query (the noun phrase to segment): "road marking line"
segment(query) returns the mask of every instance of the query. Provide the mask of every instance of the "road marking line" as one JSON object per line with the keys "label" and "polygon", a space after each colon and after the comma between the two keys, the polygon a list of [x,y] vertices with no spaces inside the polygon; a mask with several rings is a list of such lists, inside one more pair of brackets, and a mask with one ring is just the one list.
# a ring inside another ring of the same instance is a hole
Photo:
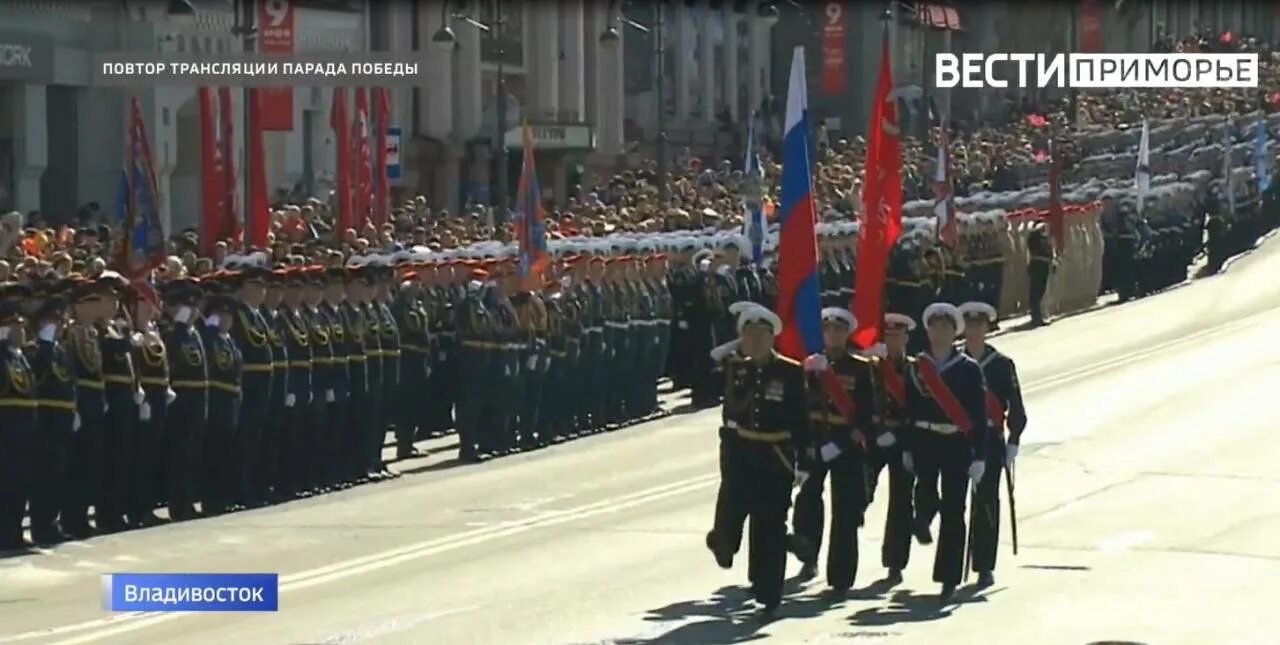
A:
{"label": "road marking line", "polygon": [[[499,523],[486,527],[445,536],[281,577],[280,592],[285,593],[380,569],[407,561],[526,532],[534,529],[607,514],[701,489],[718,482],[719,473],[711,473],[564,510],[550,510],[533,517]],[[131,612],[89,621],[0,638],[0,643],[18,642],[104,628],[100,631],[69,640],[63,643],[85,643],[193,614],[189,612],[160,613],[154,612]]]}
{"label": "road marking line", "polygon": [[1110,536],[1098,542],[1097,547],[1099,551],[1109,552],[1126,551],[1145,543],[1152,541],[1155,538],[1153,532],[1142,530],[1144,531],[1131,531]]}

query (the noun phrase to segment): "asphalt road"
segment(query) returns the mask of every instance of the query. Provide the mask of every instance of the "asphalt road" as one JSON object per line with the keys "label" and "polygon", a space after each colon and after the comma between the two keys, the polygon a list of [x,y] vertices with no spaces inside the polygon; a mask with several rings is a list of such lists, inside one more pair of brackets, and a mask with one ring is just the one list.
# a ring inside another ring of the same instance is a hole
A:
{"label": "asphalt road", "polygon": [[[715,496],[717,410],[687,414],[479,466],[455,467],[441,454],[400,467],[416,472],[397,480],[280,506],[65,545],[50,551],[0,561],[0,643],[553,643],[906,642],[1085,643],[1114,640],[1156,643],[1275,643],[1280,621],[1273,608],[1280,571],[1279,419],[1280,415],[1280,242],[1270,242],[1220,275],[1155,297],[1058,321],[1050,327],[1002,336],[995,344],[1018,361],[1031,420],[1017,471],[1021,549],[1016,559],[1004,545],[995,587],[980,594],[960,590],[963,602],[948,611],[936,611],[937,586],[929,580],[933,548],[915,546],[904,584],[885,593],[864,589],[884,574],[878,561],[884,494],[869,511],[856,596],[839,602],[823,599],[821,578],[794,589],[776,622],[761,626],[749,617],[743,560],[731,571],[720,571],[702,545]],[[124,571],[280,572],[281,611],[270,614],[108,614],[99,609],[99,574]]]}

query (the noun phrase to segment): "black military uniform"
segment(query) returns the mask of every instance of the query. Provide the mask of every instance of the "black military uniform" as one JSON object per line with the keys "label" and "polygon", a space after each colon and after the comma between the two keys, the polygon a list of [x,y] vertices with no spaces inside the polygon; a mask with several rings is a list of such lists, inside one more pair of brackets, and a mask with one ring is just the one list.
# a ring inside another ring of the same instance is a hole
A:
{"label": "black military uniform", "polygon": [[57,518],[67,494],[68,465],[76,429],[76,389],[72,359],[68,350],[62,318],[68,306],[62,294],[65,284],[52,285],[34,315],[37,325],[37,337],[31,359],[39,401],[39,452],[36,462],[35,477],[30,499],[31,536],[34,543],[48,545],[66,540]]}
{"label": "black military uniform", "polygon": [[[358,358],[353,361],[353,343],[345,323],[342,303],[326,301],[318,307],[328,331],[329,345],[333,351],[325,399],[327,403],[319,420],[323,428],[324,437],[319,443],[323,448],[321,484],[323,492],[332,487],[346,485],[347,467],[351,461],[349,453],[344,452],[349,440],[347,421],[355,378],[363,376],[363,348],[361,344]],[[338,268],[326,269],[326,280],[330,283],[341,283],[347,279],[346,270]],[[359,368],[359,375],[354,368]]]}
{"label": "black military uniform", "polygon": [[409,407],[401,389],[402,348],[401,331],[390,307],[390,284],[394,277],[394,271],[389,267],[377,267],[374,274],[379,287],[371,306],[376,317],[381,356],[381,411],[380,426],[372,430],[372,471],[386,477],[392,475],[382,458],[382,448],[388,426],[395,425],[397,439],[401,434],[398,426],[406,416],[401,410]]}
{"label": "black military uniform", "polygon": [[134,471],[136,432],[142,395],[132,364],[132,330],[124,321],[112,320],[99,329],[106,404],[103,440],[103,466],[95,511],[95,524],[99,532],[115,532],[126,529],[128,524],[125,517]]}
{"label": "black military uniform", "polygon": [[876,397],[875,440],[872,444],[868,481],[869,486],[868,505],[873,499],[882,470],[888,469],[888,506],[881,552],[882,566],[889,570],[890,579],[899,579],[908,562],[913,529],[913,492],[914,476],[903,463],[902,454],[909,435],[906,424],[906,378],[914,366],[914,357],[903,355],[877,358],[874,362]]}
{"label": "black military uniform", "polygon": [[[364,480],[367,476],[365,468],[367,457],[367,424],[370,418],[377,418],[373,411],[370,390],[368,345],[377,343],[368,335],[368,321],[363,308],[350,300],[346,300],[336,307],[338,325],[342,327],[349,380],[346,401],[346,414],[342,415],[344,422],[337,432],[339,449],[335,463],[339,485],[343,488]],[[347,270],[346,282],[363,279],[364,269]]]}
{"label": "black military uniform", "polygon": [[[496,342],[494,335],[491,314],[481,298],[480,287],[469,289],[465,298],[454,309],[457,318],[455,325],[459,349],[457,358],[461,383],[461,391],[468,395],[458,397],[456,427],[459,438],[459,458],[466,463],[479,461],[485,433],[485,406],[493,385],[488,380],[489,374],[497,363],[494,349]],[[474,273],[474,278],[478,281],[488,278],[486,274]]]}
{"label": "black military uniform", "polygon": [[799,363],[773,353],[767,360],[757,364],[737,354],[726,358],[724,369],[726,380],[720,442],[721,483],[717,499],[714,527],[705,540],[722,568],[729,568],[740,546],[744,521],[750,516],[749,575],[754,597],[769,611],[781,602],[786,563],[787,512],[790,504],[796,457],[808,450],[808,414],[804,375]]}
{"label": "black military uniform", "polygon": [[[284,341],[288,364],[283,417],[281,429],[283,438],[279,457],[276,489],[279,496],[288,499],[309,490],[315,451],[312,414],[313,406],[323,403],[324,391],[317,393],[314,387],[312,331],[305,313],[307,305],[299,300],[293,304],[291,298],[279,307],[276,316]],[[294,269],[286,274],[286,289],[295,290],[301,289],[307,277],[303,269]]]}
{"label": "black military uniform", "polygon": [[[307,478],[304,490],[315,493],[327,492],[334,480],[331,464],[338,449],[334,432],[341,424],[333,417],[342,413],[346,407],[338,405],[339,393],[345,402],[347,373],[344,353],[342,363],[338,359],[338,352],[344,352],[342,327],[332,323],[331,307],[322,301],[314,304],[309,300],[301,314],[307,325],[312,361],[312,386],[309,413],[304,424],[299,426],[294,445],[306,445]],[[326,269],[318,268],[307,273],[307,288],[322,291],[330,278]]]}
{"label": "black military uniform", "polygon": [[140,405],[136,434],[133,471],[126,511],[131,524],[141,527],[150,526],[161,522],[153,512],[161,497],[157,488],[160,476],[164,431],[172,390],[170,389],[169,360],[164,341],[155,323],[151,323],[134,333],[133,357],[138,382],[143,392],[143,401]]}
{"label": "black military uniform", "polygon": [[[265,303],[257,310],[266,325],[272,352],[271,393],[267,409],[266,425],[260,435],[260,447],[257,471],[251,473],[251,482],[256,498],[273,504],[287,498],[280,490],[282,459],[293,459],[282,454],[288,442],[288,418],[286,405],[290,388],[288,383],[291,357],[282,310]],[[283,288],[286,278],[284,271],[276,270],[267,275],[268,284],[277,289]],[[293,400],[296,406],[296,395]]]}
{"label": "black military uniform", "polygon": [[1008,451],[1004,434],[1006,425],[1009,431],[1008,445],[1018,446],[1027,423],[1027,419],[1014,361],[989,345],[985,345],[980,355],[970,356],[982,368],[987,386],[985,400],[990,433],[985,452],[986,468],[975,492],[975,499],[970,520],[973,524],[972,562],[974,570],[980,574],[980,584],[987,585],[992,583],[991,576],[996,564],[999,538],[1001,474],[1007,463]]}
{"label": "black military uniform", "polygon": [[[94,503],[99,489],[102,465],[102,447],[105,406],[104,385],[102,375],[102,356],[96,328],[91,320],[75,320],[69,336],[75,356],[75,376],[77,392],[77,414],[81,425],[75,434],[69,471],[70,480],[66,502],[62,515],[63,530],[71,537],[83,540],[94,533],[88,522],[88,508]],[[72,291],[72,302],[88,305],[93,301],[103,297],[104,284],[93,281],[81,281]]]}
{"label": "black military uniform", "polygon": [[[917,514],[917,530],[926,532],[935,514],[942,514],[941,525],[932,578],[944,585],[943,600],[947,600],[962,576],[966,538],[965,510],[969,468],[974,461],[984,459],[986,452],[986,417],[982,371],[972,359],[957,351],[939,361],[927,353],[921,353],[909,373],[907,392],[907,413],[913,428],[908,443],[913,467],[918,477],[915,498]],[[931,372],[946,386],[936,393],[929,384]],[[940,401],[955,401],[955,408],[945,407]]]}
{"label": "black military uniform", "polygon": [[177,396],[168,408],[164,434],[167,499],[170,519],[180,521],[195,517],[194,503],[197,499],[205,458],[204,442],[207,435],[209,374],[204,342],[193,326],[202,323],[197,307],[202,297],[199,287],[187,280],[176,280],[165,285],[163,297],[170,310],[170,318],[164,338],[166,353],[170,358],[170,384]]}
{"label": "black military uniform", "polygon": [[22,310],[31,293],[27,287],[12,283],[0,285],[0,329],[4,329],[0,341],[0,433],[5,445],[0,454],[0,551],[16,550],[27,546],[23,536],[22,521],[35,474],[34,469],[39,451],[37,408],[38,393],[35,374],[22,348],[21,332],[12,328],[23,324]]}
{"label": "black military uniform", "polygon": [[522,359],[524,349],[514,307],[496,284],[487,287],[486,302],[492,313],[493,327],[497,341],[492,349],[496,357],[496,363],[489,376],[489,383],[493,384],[484,425],[487,449],[481,450],[495,456],[516,451],[516,415],[523,405],[524,393],[520,388],[522,373],[524,366]]}
{"label": "black military uniform", "polygon": [[1054,261],[1054,252],[1046,228],[1042,225],[1037,225],[1030,233],[1028,239],[1029,262],[1027,271],[1030,282],[1029,305],[1031,319],[1034,324],[1045,324],[1043,302]]}
{"label": "black military uniform", "polygon": [[540,433],[542,409],[542,396],[550,359],[548,340],[548,314],[539,294],[531,291],[518,293],[511,299],[516,312],[517,341],[523,348],[522,383],[522,405],[518,411],[517,419],[520,448],[528,450],[547,445],[549,441],[545,433]]}
{"label": "black military uniform", "polygon": [[[262,445],[264,434],[277,432],[278,428],[267,426],[268,415],[271,409],[273,377],[275,369],[275,359],[270,327],[259,308],[243,302],[237,302],[231,317],[230,336],[241,353],[242,389],[239,413],[229,446],[228,465],[231,497],[228,501],[237,506],[256,507],[265,502],[265,492],[259,484],[265,465],[261,460],[263,453]],[[264,283],[268,270],[261,267],[246,267],[234,278],[238,285],[250,282]]]}
{"label": "black military uniform", "polygon": [[237,467],[235,434],[242,402],[243,358],[240,349],[230,334],[220,329],[224,319],[234,316],[243,306],[231,297],[224,286],[215,282],[206,286],[206,318],[198,327],[208,359],[208,418],[203,465],[204,485],[201,498],[203,513],[218,514],[231,510],[243,487],[243,472]]}
{"label": "black military uniform", "polygon": [[[828,473],[832,484],[832,522],[826,574],[828,584],[837,591],[844,592],[852,588],[858,565],[857,533],[868,501],[866,472],[867,436],[870,432],[874,408],[873,387],[869,361],[846,350],[827,357],[832,371],[855,407],[850,411],[842,411],[818,374],[807,375],[809,422],[817,448],[809,449],[819,454],[807,455],[813,466],[795,501],[793,524],[797,554],[806,565],[806,576],[811,577],[814,573],[823,534],[824,514],[823,494]],[[852,411],[852,418],[844,416]]]}
{"label": "black military uniform", "polygon": [[[397,459],[405,459],[416,455],[415,443],[419,429],[428,432],[435,429],[431,405],[439,405],[438,390],[428,389],[428,373],[432,360],[429,331],[432,323],[423,305],[421,288],[413,284],[407,284],[396,292],[390,306],[399,335],[400,358],[399,363],[399,384],[393,397],[395,404],[393,420],[396,426]],[[418,276],[412,271],[405,275],[406,280],[414,281]],[[433,396],[423,396],[423,392],[431,392]]]}

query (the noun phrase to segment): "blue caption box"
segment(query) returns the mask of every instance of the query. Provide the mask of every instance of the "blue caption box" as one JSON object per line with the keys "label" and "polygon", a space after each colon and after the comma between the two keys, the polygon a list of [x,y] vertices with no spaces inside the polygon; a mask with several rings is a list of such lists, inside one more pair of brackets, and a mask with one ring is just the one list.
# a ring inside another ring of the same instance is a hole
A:
{"label": "blue caption box", "polygon": [[102,609],[115,612],[137,611],[156,612],[181,611],[206,612],[273,612],[278,610],[278,573],[117,573],[102,575]]}

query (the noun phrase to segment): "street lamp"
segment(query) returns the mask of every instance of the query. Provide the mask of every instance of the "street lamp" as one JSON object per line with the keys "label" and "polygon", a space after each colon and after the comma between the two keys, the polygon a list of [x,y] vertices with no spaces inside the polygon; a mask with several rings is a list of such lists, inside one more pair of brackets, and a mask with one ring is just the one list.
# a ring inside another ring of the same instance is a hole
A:
{"label": "street lamp", "polygon": [[612,51],[620,44],[620,35],[614,23],[620,21],[642,33],[652,33],[655,37],[657,64],[655,77],[656,81],[657,137],[657,180],[659,192],[659,206],[664,209],[670,202],[668,179],[668,137],[666,129],[664,67],[665,63],[665,51],[663,33],[664,19],[663,2],[655,3],[656,16],[653,29],[629,19],[618,10],[618,0],[611,0],[607,21],[608,26],[598,39],[601,46]]}
{"label": "street lamp", "polygon": [[449,1],[442,2],[442,25],[432,37],[433,45],[442,50],[452,50],[456,45],[456,35],[449,25],[450,19],[459,19],[488,35],[494,42],[494,54],[497,59],[496,80],[496,131],[495,145],[497,149],[496,160],[497,173],[496,182],[496,207],[498,211],[497,221],[506,221],[508,206],[508,149],[506,143],[506,118],[507,98],[505,88],[505,76],[504,63],[505,51],[501,33],[505,20],[502,13],[502,0],[491,0],[495,18],[492,25],[486,24],[463,14],[449,15]]}
{"label": "street lamp", "polygon": [[[255,24],[256,16],[254,0],[234,0],[234,21],[230,34],[242,37],[242,49],[246,55],[254,52],[258,29]],[[251,180],[253,170],[250,166],[252,159],[248,153],[250,144],[249,140],[251,129],[250,88],[246,86],[242,89],[244,148],[242,169],[243,175],[243,216],[247,222],[252,212],[252,195]],[[184,0],[171,0],[170,5],[171,9],[175,5],[190,4]]]}

